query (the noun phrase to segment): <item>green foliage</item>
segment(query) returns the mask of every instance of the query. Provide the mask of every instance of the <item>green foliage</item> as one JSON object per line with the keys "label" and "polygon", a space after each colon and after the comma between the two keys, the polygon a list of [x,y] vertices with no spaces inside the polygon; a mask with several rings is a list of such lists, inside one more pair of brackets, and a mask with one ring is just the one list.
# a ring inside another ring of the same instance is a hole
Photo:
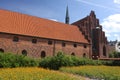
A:
{"label": "green foliage", "polygon": [[9,53],[0,53],[0,68],[11,67],[24,67],[33,66],[37,66],[41,67],[46,68],[57,70],[61,67],[64,66],[73,66],[88,65],[108,65],[112,66],[116,65],[114,66],[118,66],[120,65],[120,61],[104,61],[94,60],[86,58],[80,58],[75,56],[67,55],[66,55],[62,52],[58,52],[57,55],[50,57],[46,57],[40,60],[36,59],[33,59],[26,56],[13,54]]}
{"label": "green foliage", "polygon": [[34,66],[38,66],[38,64],[37,60],[32,59],[28,57],[21,55],[17,55],[9,53],[0,53],[0,68],[11,67],[21,67]]}
{"label": "green foliage", "polygon": [[111,60],[107,61],[101,61],[102,65],[113,66],[120,66],[120,60]]}
{"label": "green foliage", "polygon": [[68,56],[63,54],[64,53],[60,52],[55,56],[51,57],[47,57],[41,60],[39,64],[40,68],[41,67],[52,69],[58,70],[61,66],[72,66],[73,65],[73,61],[72,61],[71,57]]}
{"label": "green foliage", "polygon": [[103,65],[112,66],[113,65],[113,61],[106,61],[102,60],[101,62]]}
{"label": "green foliage", "polygon": [[111,58],[120,58],[120,52],[117,52],[115,51],[109,54],[110,59]]}
{"label": "green foliage", "polygon": [[98,60],[94,61],[96,60],[93,60],[85,58],[79,58],[74,56],[66,55],[62,52],[58,52],[56,56],[43,58],[40,62],[39,65],[40,67],[52,69],[57,70],[61,67],[64,66],[72,66],[87,65],[101,65],[102,63]]}
{"label": "green foliage", "polygon": [[112,66],[120,66],[120,60],[115,60],[112,62]]}
{"label": "green foliage", "polygon": [[[105,65],[116,66],[120,66],[120,60],[115,60],[113,61],[106,61],[109,62]],[[113,52],[109,54],[109,57],[112,58],[120,58],[120,52],[113,51]],[[105,61],[104,60],[104,62],[105,62]]]}

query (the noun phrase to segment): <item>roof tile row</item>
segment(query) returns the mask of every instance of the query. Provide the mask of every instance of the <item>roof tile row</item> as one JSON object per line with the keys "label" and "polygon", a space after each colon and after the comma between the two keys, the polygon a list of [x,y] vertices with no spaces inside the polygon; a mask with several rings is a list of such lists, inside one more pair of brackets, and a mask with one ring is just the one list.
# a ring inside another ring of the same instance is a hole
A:
{"label": "roof tile row", "polygon": [[31,36],[46,38],[56,39],[70,41],[84,43],[88,43],[87,41],[79,30],[77,26],[70,25],[54,21],[46,19],[40,18],[33,16],[28,15],[15,12],[4,10],[0,10],[0,32],[2,32],[16,34]]}

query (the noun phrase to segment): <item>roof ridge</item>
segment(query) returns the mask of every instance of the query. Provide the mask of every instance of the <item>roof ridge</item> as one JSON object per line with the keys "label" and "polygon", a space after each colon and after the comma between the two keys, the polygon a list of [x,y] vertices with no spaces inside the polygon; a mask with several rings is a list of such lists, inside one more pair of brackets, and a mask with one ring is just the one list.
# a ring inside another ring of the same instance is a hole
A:
{"label": "roof ridge", "polygon": [[[44,20],[48,20],[53,22],[65,24],[65,23],[57,21],[55,21],[51,19],[43,18],[38,16],[30,15],[32,14],[27,14],[20,12],[8,10],[6,9],[1,9],[0,7],[0,10],[7,11],[7,12],[11,12],[24,15],[34,17],[44,19]],[[69,25],[71,24],[67,24],[65,25]],[[75,26],[73,25],[72,25],[70,26]]]}

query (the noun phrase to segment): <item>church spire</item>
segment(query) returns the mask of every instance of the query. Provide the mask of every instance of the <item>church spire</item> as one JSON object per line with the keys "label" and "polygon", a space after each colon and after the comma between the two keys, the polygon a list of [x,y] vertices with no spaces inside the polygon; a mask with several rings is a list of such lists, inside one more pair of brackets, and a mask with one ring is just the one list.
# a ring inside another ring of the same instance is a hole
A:
{"label": "church spire", "polygon": [[67,5],[66,12],[65,23],[68,24],[69,24],[69,16],[68,7]]}

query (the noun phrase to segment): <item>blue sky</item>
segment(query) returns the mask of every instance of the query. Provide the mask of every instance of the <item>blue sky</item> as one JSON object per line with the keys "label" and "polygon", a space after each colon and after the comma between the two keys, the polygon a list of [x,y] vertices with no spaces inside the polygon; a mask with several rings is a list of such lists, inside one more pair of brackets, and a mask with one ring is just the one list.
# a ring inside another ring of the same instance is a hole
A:
{"label": "blue sky", "polygon": [[87,16],[87,14],[88,16],[91,10],[92,10],[96,11],[95,12],[98,19],[99,17],[100,23],[103,27],[103,29],[106,33],[106,35],[108,38],[108,40],[120,40],[120,7],[120,0],[0,0],[0,7],[1,9],[5,9],[14,11],[22,13],[31,15],[49,19],[56,20],[60,22],[64,22],[66,6],[68,5],[69,7],[70,23],[74,22]]}

